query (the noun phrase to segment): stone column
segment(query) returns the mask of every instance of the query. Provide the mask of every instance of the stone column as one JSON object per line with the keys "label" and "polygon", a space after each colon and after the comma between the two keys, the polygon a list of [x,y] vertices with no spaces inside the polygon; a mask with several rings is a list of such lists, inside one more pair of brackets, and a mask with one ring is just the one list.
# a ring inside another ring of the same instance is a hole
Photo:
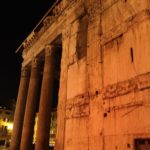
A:
{"label": "stone column", "polygon": [[25,109],[26,103],[27,94],[28,90],[29,80],[29,68],[27,67],[23,67],[21,73],[20,85],[19,87],[17,100],[15,112],[14,118],[14,122],[12,136],[11,141],[10,150],[19,150],[20,144],[20,142],[22,131],[23,122]]}
{"label": "stone column", "polygon": [[54,47],[52,46],[47,46],[45,50],[45,60],[44,69],[42,85],[40,101],[39,111],[38,120],[37,132],[36,137],[36,141],[35,150],[48,150],[49,144],[50,125],[51,114],[52,104],[53,93],[54,75]]}
{"label": "stone column", "polygon": [[39,59],[34,59],[32,62],[31,73],[29,85],[29,89],[28,91],[26,107],[24,120],[23,127],[22,136],[21,141],[20,150],[31,150],[32,146],[33,138],[34,129],[35,119],[36,110],[38,94],[39,90],[40,73]]}

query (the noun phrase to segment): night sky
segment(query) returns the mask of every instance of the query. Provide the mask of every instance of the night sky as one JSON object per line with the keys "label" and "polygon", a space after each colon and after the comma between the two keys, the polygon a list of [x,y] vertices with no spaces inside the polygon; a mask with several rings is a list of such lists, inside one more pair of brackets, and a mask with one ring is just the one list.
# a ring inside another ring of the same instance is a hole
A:
{"label": "night sky", "polygon": [[20,79],[20,73],[21,63],[22,61],[21,54],[16,54],[15,52],[16,50],[23,41],[33,29],[47,11],[54,2],[56,0],[19,0],[21,1],[13,0],[5,0],[1,2],[0,7],[0,44],[1,42],[0,51],[0,106],[7,107],[9,106],[12,100],[13,99],[17,100],[17,95]]}

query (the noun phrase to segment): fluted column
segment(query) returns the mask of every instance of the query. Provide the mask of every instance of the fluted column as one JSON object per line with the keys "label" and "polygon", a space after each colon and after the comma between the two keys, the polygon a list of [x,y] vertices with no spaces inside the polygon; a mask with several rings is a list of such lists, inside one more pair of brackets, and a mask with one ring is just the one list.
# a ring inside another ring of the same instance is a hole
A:
{"label": "fluted column", "polygon": [[25,114],[23,126],[22,136],[21,141],[20,150],[31,150],[32,146],[33,137],[34,129],[35,118],[37,102],[38,95],[39,89],[40,72],[39,60],[38,59],[34,59],[32,62],[31,73],[29,85],[29,87],[27,99]]}
{"label": "fluted column", "polygon": [[15,112],[14,118],[14,122],[12,136],[11,141],[10,150],[19,150],[20,144],[20,142],[22,131],[23,122],[25,109],[26,103],[27,94],[28,90],[29,80],[29,68],[27,67],[23,67],[21,73],[20,85],[19,87],[17,101]]}
{"label": "fluted column", "polygon": [[42,86],[40,100],[39,113],[38,118],[38,122],[36,138],[36,142],[35,149],[38,150],[48,150],[49,144],[50,125],[50,120],[52,105],[53,92],[54,76],[54,55],[53,57],[54,51],[54,47],[52,46],[47,46],[45,50],[45,58],[44,71],[43,75]]}

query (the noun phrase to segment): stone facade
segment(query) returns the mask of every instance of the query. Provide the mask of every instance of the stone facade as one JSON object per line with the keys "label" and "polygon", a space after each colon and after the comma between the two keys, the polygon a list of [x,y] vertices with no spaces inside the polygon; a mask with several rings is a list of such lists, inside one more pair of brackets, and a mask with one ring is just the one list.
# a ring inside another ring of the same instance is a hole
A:
{"label": "stone facade", "polygon": [[[26,149],[26,145],[31,149],[31,142],[30,138],[23,137],[21,139],[22,130],[26,127],[24,134],[33,130],[33,120],[35,113],[35,103],[30,103],[39,92],[39,121],[37,129],[37,140],[35,144],[35,150],[48,150],[48,134],[50,122],[50,116],[54,97],[52,93],[54,93],[55,79],[57,77],[59,85],[57,112],[57,132],[55,150],[117,150],[115,149],[125,150],[129,149],[136,150],[150,150],[150,119],[148,114],[150,113],[149,103],[150,87],[150,43],[150,0],[63,0],[56,2],[54,6],[47,13],[44,19],[41,20],[38,25],[21,45],[17,51],[22,51],[23,63],[22,62],[23,71],[21,79],[16,110],[16,122],[13,124],[20,128],[14,128],[12,139],[11,150],[18,150],[21,144],[21,150]],[[37,76],[32,76],[33,68],[31,64],[35,58],[41,60],[41,77],[41,92],[36,89],[37,85]],[[57,57],[60,50],[62,51],[61,57],[57,62]],[[30,93],[30,101],[24,101]],[[31,70],[31,75],[28,75],[28,69]],[[25,138],[26,144],[21,141]],[[28,123],[28,117],[32,123]],[[23,123],[23,117],[25,113],[25,118]],[[33,112],[29,108],[34,108]],[[26,102],[26,108],[24,107]]]}

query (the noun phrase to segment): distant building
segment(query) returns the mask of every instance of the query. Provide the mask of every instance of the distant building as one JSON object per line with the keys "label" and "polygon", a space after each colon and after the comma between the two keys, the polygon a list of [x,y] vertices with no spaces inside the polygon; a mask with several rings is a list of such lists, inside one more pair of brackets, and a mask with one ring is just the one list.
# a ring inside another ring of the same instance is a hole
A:
{"label": "distant building", "polygon": [[11,110],[9,110],[5,108],[0,107],[0,148],[3,147],[9,147],[11,138],[12,131],[13,125],[13,111]]}

